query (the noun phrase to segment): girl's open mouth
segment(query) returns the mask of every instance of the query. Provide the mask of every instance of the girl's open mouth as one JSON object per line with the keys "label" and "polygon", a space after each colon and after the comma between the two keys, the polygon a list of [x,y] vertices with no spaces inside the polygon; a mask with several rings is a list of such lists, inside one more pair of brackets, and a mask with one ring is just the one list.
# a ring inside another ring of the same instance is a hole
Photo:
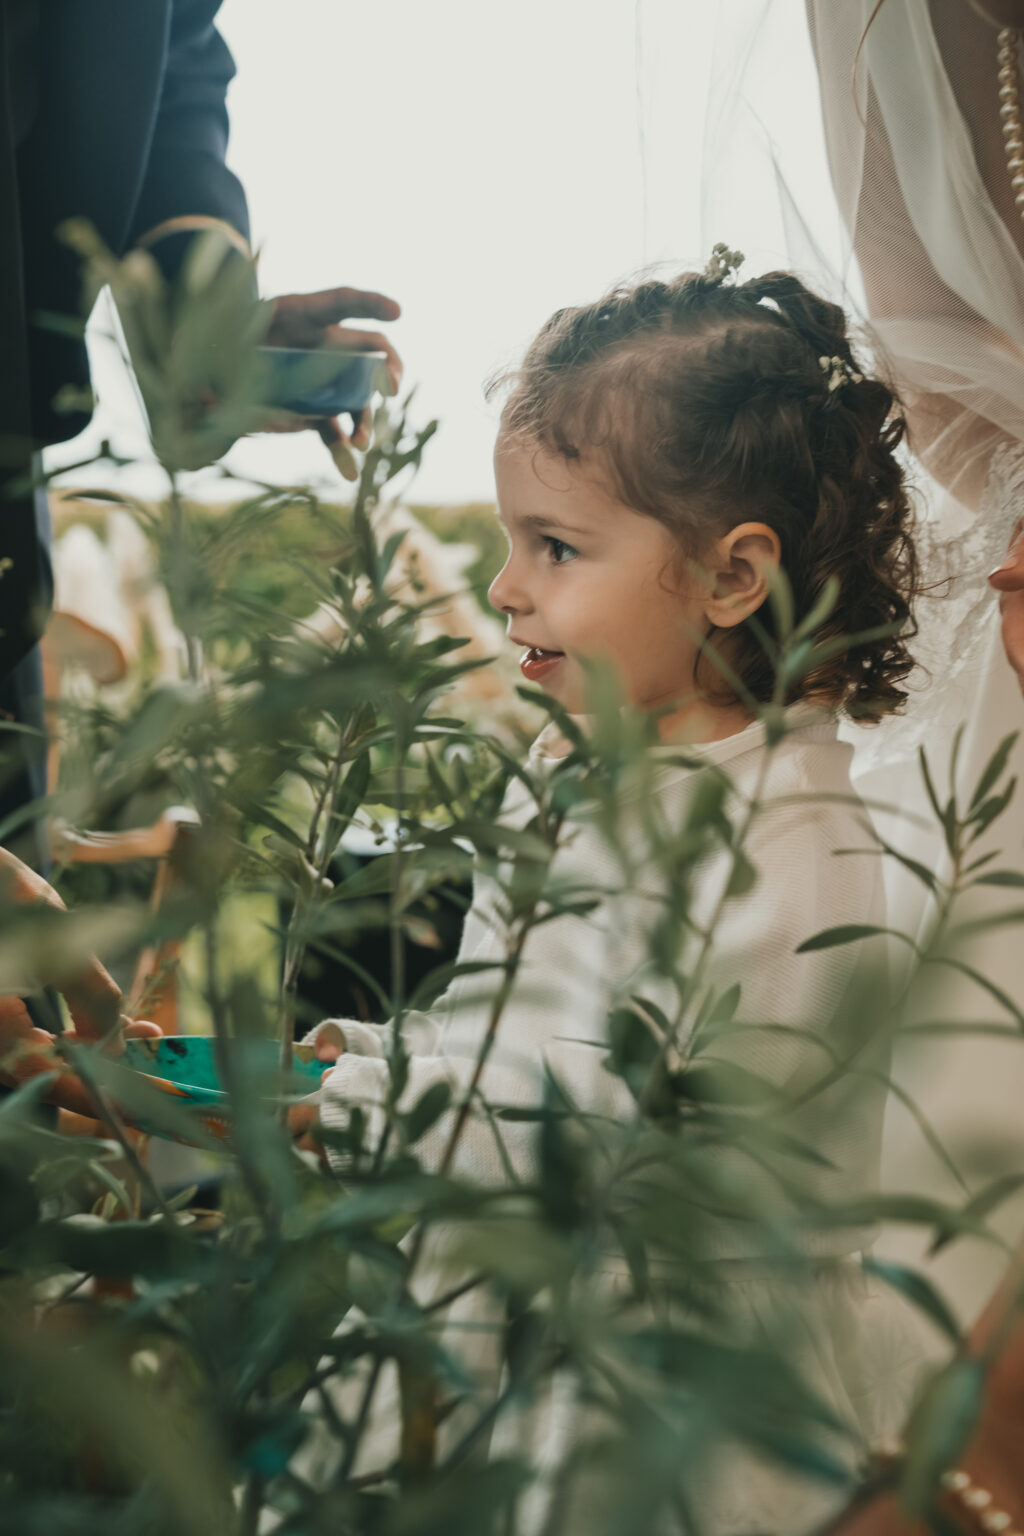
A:
{"label": "girl's open mouth", "polygon": [[520,660],[520,667],[525,677],[532,681],[538,681],[549,673],[564,657],[564,652],[542,650],[536,647],[532,647],[524,653]]}

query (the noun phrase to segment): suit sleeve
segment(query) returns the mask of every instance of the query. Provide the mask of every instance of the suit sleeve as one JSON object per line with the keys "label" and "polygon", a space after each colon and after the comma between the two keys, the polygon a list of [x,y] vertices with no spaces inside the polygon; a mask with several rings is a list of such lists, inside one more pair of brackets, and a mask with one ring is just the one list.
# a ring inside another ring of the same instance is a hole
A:
{"label": "suit sleeve", "polygon": [[221,0],[173,0],[167,62],[145,177],[139,196],[129,242],[149,244],[166,272],[174,273],[194,232],[207,224],[225,224],[247,243],[250,230],[244,189],[226,164],[229,125],[226,104],[227,88],[235,72],[234,61],[214,22]]}

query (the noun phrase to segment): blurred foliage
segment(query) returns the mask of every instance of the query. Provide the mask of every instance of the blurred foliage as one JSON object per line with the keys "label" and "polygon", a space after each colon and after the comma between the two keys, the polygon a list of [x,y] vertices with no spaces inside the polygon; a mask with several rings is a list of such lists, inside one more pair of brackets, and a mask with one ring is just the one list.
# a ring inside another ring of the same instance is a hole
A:
{"label": "blurred foliage", "polygon": [[[894,1192],[838,1207],[820,1193],[821,1157],[799,1135],[801,1109],[859,1066],[864,1029],[845,1060],[814,1053],[781,1089],[721,1057],[714,1047],[745,1028],[739,987],[710,984],[711,923],[684,974],[679,962],[702,860],[724,851],[732,873],[718,913],[757,879],[743,846],[759,804],[736,805],[724,775],[706,774],[676,827],[658,821],[648,723],[622,712],[607,679],[597,677],[592,735],[531,689],[522,697],[557,720],[571,748],[550,775],[536,776],[498,737],[448,714],[448,688],[466,669],[457,640],[423,637],[420,609],[386,590],[401,538],[378,539],[374,513],[419,461],[434,426],[415,431],[402,408],[380,407],[351,508],[326,507],[293,487],[267,489],[212,512],[187,501],[181,476],[262,421],[250,276],[201,240],[179,293],[170,294],[146,257],[116,263],[79,230],[93,282],[113,285],[170,489],[159,508],[110,495],[144,525],[188,650],[184,675],[64,725],[91,733],[55,808],[74,826],[93,826],[158,783],[200,814],[175,886],[160,907],[83,890],[69,915],[8,908],[0,938],[0,989],[57,981],[94,945],[114,960],[147,939],[186,939],[230,1100],[231,1138],[217,1143],[190,1112],[99,1052],[65,1047],[105,1114],[104,1138],[58,1136],[39,1109],[44,1082],[0,1102],[0,1528],[26,1536],[251,1536],[270,1529],[301,1536],[467,1536],[696,1530],[701,1472],[724,1438],[843,1496],[862,1446],[793,1367],[809,1233],[893,1218],[931,1231],[937,1244],[984,1232],[1008,1184],[948,1205]],[[609,1015],[605,1070],[621,1113],[584,1112],[554,1074],[536,1104],[479,1103],[476,1094],[531,932],[554,917],[584,917],[608,892],[567,883],[554,856],[576,819],[598,826],[629,890],[639,868],[664,878],[650,954],[660,996],[622,997]],[[382,928],[391,944],[387,1102],[315,1137],[334,1165],[292,1141],[277,1076],[255,1067],[247,1042],[270,1034],[288,1061],[303,957],[317,951],[358,972],[361,940]],[[503,964],[486,976],[491,1017],[465,1098],[438,1082],[410,1103],[407,1016],[460,977],[444,954],[423,983],[407,986],[404,939],[431,949],[430,903],[478,871],[494,880],[509,939]],[[875,1271],[929,1318],[953,1353],[913,1422],[906,1496],[919,1509],[972,1425],[984,1366],[968,1360],[951,1310],[923,1277],[889,1264]],[[1016,871],[977,862],[971,848],[1013,794],[1000,753],[968,796],[931,790],[953,863],[949,881],[918,868],[938,906],[931,939],[912,942],[921,967],[958,966],[956,900],[973,881],[1010,891],[1011,905],[988,921],[1015,921]],[[721,1225],[742,1224],[793,1278],[792,1304],[773,1328],[749,1326],[713,1256]],[[123,1120],[145,1119],[203,1148],[220,1179],[216,1212],[161,1184],[136,1154]],[[782,739],[785,688],[818,663],[815,634],[835,596],[826,590],[814,615],[794,616],[778,592],[777,699],[763,711],[771,742]],[[483,1113],[498,1140],[526,1127],[532,1168],[486,1187],[460,1174],[456,1152],[471,1116]],[[314,600],[334,608],[341,631],[332,641],[297,634],[291,619]],[[848,1002],[882,1042],[902,1026],[876,991]],[[386,854],[359,866],[340,840],[355,825],[390,838]],[[975,983],[1008,1032],[1024,1028],[1020,1007],[979,976]],[[499,814],[510,783],[527,799],[526,821],[508,825]],[[563,1446],[543,1416],[557,1399],[575,1426]],[[843,946],[865,935],[845,928],[809,937],[805,948]],[[241,900],[264,916],[239,942],[235,917]],[[621,789],[639,785],[640,826],[623,817]]]}

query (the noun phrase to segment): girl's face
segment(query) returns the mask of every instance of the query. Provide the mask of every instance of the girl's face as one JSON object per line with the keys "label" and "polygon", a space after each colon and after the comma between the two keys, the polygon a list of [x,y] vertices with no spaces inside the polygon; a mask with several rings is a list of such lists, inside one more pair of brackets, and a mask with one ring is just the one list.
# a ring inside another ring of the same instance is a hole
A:
{"label": "girl's face", "polygon": [[511,546],[505,565],[488,590],[491,604],[508,617],[508,637],[523,648],[522,671],[573,714],[585,712],[583,658],[612,662],[627,702],[647,710],[692,696],[697,637],[707,628],[704,607],[708,594],[695,578],[678,578],[679,546],[666,529],[652,518],[632,511],[603,488],[597,478],[559,457],[499,439],[495,454],[498,512]]}

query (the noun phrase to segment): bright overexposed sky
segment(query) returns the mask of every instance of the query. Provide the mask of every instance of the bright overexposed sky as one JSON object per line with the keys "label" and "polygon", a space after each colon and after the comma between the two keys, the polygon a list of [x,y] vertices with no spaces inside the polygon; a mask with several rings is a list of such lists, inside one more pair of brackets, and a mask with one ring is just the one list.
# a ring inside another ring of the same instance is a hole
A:
{"label": "bright overexposed sky", "polygon": [[[775,188],[764,184],[765,208],[746,190],[728,211],[729,228],[701,229],[701,181],[710,79],[727,75],[734,58],[722,58],[717,5],[699,0],[396,0],[374,6],[325,0],[224,0],[219,22],[239,68],[230,90],[231,164],[247,188],[264,294],[346,285],[381,290],[402,302],[404,315],[390,330],[417,391],[415,417],[442,421],[415,489],[416,500],[490,499],[494,407],[483,402],[482,383],[494,370],[514,362],[544,319],[558,306],[592,300],[613,282],[653,263],[704,264],[713,239],[759,244],[765,260],[785,260],[770,218]],[[819,119],[801,0],[778,0],[762,43],[767,66],[798,106],[789,131],[804,138]],[[334,472],[314,434],[245,440],[228,457],[234,471],[270,479],[330,479]],[[94,374],[103,403],[88,443],[108,435],[128,452],[144,452],[142,421],[130,390],[101,338],[94,344]],[[820,145],[799,149],[812,193],[826,185]],[[729,148],[712,110],[710,130],[728,180]],[[761,10],[761,0],[739,0],[735,15]],[[83,456],[81,441],[61,451],[65,461]]]}

